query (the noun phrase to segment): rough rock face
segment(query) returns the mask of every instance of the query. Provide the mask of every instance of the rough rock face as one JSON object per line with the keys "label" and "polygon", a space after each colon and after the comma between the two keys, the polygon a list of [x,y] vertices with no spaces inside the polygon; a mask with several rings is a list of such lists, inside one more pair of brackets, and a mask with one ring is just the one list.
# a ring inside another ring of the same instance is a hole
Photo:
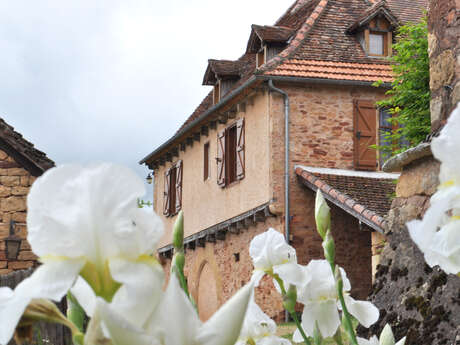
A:
{"label": "rough rock face", "polygon": [[[391,325],[397,340],[407,335],[406,345],[443,345],[460,344],[460,278],[454,275],[448,275],[436,267],[432,269],[425,263],[423,255],[411,239],[405,226],[406,222],[412,219],[422,217],[429,205],[429,198],[434,191],[438,183],[437,177],[440,165],[429,156],[412,163],[405,167],[397,187],[397,196],[394,200],[388,216],[388,227],[386,231],[387,243],[383,252],[370,299],[380,310],[381,314],[379,322],[370,328],[370,334],[379,334],[387,322]],[[360,333],[367,336],[367,330],[360,329]]]}

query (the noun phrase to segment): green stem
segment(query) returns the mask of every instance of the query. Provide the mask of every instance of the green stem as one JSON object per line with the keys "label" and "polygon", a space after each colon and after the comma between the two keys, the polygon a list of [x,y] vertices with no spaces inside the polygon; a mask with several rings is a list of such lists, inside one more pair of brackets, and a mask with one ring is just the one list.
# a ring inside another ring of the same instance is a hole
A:
{"label": "green stem", "polygon": [[[348,335],[352,344],[353,345],[358,345],[357,339],[354,331],[351,319],[351,315],[349,313],[345,303],[343,292],[343,281],[339,270],[337,273],[341,276],[340,277],[338,281],[336,280],[337,293],[338,293],[339,300],[341,304],[344,320],[345,324],[344,325]],[[332,264],[330,265],[335,278],[335,271],[340,269],[336,266]]]}
{"label": "green stem", "polygon": [[[311,343],[306,335],[300,322],[295,311],[296,310],[288,310],[289,313],[295,322],[298,329],[301,334],[306,345],[311,345]],[[276,274],[271,274],[274,280],[275,279],[279,286],[283,297],[287,294],[284,284],[280,277]]]}

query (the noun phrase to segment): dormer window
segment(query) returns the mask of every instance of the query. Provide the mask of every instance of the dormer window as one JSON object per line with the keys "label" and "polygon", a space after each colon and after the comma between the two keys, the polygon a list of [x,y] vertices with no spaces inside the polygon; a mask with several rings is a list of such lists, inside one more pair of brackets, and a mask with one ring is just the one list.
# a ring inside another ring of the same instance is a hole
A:
{"label": "dormer window", "polygon": [[368,10],[362,16],[347,29],[347,33],[355,36],[361,45],[366,54],[371,57],[380,57],[391,56],[392,52],[391,46],[392,46],[393,37],[392,32],[399,24],[396,18],[386,6],[384,0],[377,5]]}
{"label": "dormer window", "polygon": [[220,81],[217,81],[215,85],[214,84],[213,95],[213,104],[217,104],[219,102],[220,98],[220,93],[221,95],[220,88]]}
{"label": "dormer window", "polygon": [[232,88],[239,79],[240,77],[240,71],[242,64],[244,63],[238,60],[234,61],[226,60],[208,60],[208,66],[205,73],[203,81],[203,85],[213,85],[213,104],[217,104]]}
{"label": "dormer window", "polygon": [[263,65],[266,61],[265,59],[266,57],[266,46],[265,46],[261,48],[257,54],[256,59],[256,67],[258,68]]}
{"label": "dormer window", "polygon": [[387,50],[385,46],[385,33],[373,32],[371,31],[369,34],[369,49],[368,54],[372,56],[382,56],[386,55],[385,52]]}

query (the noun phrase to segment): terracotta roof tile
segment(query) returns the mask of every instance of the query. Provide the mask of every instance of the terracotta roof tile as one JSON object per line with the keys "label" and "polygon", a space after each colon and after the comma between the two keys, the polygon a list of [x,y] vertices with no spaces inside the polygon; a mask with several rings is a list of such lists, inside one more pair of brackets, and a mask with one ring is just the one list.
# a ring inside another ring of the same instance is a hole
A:
{"label": "terracotta roof tile", "polygon": [[372,82],[380,80],[387,82],[393,82],[392,69],[388,64],[369,64],[347,63],[324,61],[291,59],[293,60],[286,60],[274,70],[267,72],[268,75],[285,76],[292,76],[312,78],[361,81]]}
{"label": "terracotta roof tile", "polygon": [[33,144],[25,139],[21,134],[15,131],[13,127],[8,124],[0,117],[0,138],[16,152],[38,169],[42,173],[55,165],[54,161],[48,158],[45,153],[35,148]]}
{"label": "terracotta roof tile", "polygon": [[285,42],[295,33],[295,29],[289,27],[281,26],[268,26],[252,25],[252,28],[259,37],[262,40],[266,42]]}
{"label": "terracotta roof tile", "polygon": [[[335,203],[354,216],[358,214],[378,228],[382,230],[382,225],[391,205],[391,197],[395,190],[396,186],[393,181],[398,175],[393,174],[350,171],[346,171],[338,169],[326,169],[297,166],[296,173],[300,179],[311,182],[305,184],[311,188],[313,185],[321,190],[328,198],[333,199]],[[314,184],[311,183],[313,176],[315,179]]]}

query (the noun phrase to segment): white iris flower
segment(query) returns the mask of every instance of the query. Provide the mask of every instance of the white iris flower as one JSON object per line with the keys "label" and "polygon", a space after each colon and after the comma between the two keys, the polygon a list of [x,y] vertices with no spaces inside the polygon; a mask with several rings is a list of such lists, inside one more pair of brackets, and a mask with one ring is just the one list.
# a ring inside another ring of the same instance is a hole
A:
{"label": "white iris flower", "polygon": [[[323,338],[334,336],[340,324],[339,312],[340,304],[337,293],[335,280],[329,263],[325,260],[312,260],[307,266],[303,266],[304,277],[308,277],[305,283],[297,286],[298,292],[298,302],[304,304],[304,308],[302,316],[302,326],[309,336],[313,336],[316,323]],[[363,326],[368,327],[377,321],[379,316],[379,311],[372,303],[365,301],[355,301],[347,292],[351,290],[351,285],[343,269],[339,268],[342,275],[345,303],[348,310]],[[293,336],[294,341],[299,342],[303,340],[299,331],[297,329]]]}
{"label": "white iris flower", "polygon": [[[163,270],[155,258],[151,257],[163,232],[161,221],[153,212],[147,212],[137,207],[137,199],[145,194],[143,181],[127,168],[110,164],[99,164],[84,168],[76,165],[66,165],[49,170],[35,181],[28,196],[28,212],[27,216],[28,240],[34,253],[38,255],[42,264],[29,278],[20,283],[14,291],[8,288],[0,288],[0,344],[6,344],[11,338],[18,322],[25,309],[33,298],[45,298],[59,301],[73,285],[79,275],[85,281],[78,285],[88,285],[94,294],[112,303],[112,307],[130,319],[142,323],[158,304],[163,280]],[[83,303],[89,309],[87,298]]]}
{"label": "white iris flower", "polygon": [[100,313],[100,318],[104,329],[106,329],[113,345],[156,345],[233,345],[236,341],[239,334],[253,288],[252,284],[248,284],[240,290],[213,315],[204,325],[199,319],[196,311],[180,286],[177,278],[173,273],[166,291],[162,297],[160,303],[149,319],[143,326],[129,321],[103,300],[98,299],[96,313]]}
{"label": "white iris flower", "polygon": [[252,278],[256,285],[257,286],[261,278],[266,274],[270,275],[274,273],[279,275],[283,281],[286,274],[292,276],[294,280],[301,272],[297,263],[296,250],[288,244],[287,244],[282,234],[274,229],[270,228],[267,231],[254,237],[250,243],[249,252],[253,262],[254,270]]}
{"label": "white iris flower", "polygon": [[360,345],[405,345],[406,336],[401,339],[395,344],[395,341],[393,333],[391,327],[387,324],[386,324],[380,336],[380,341],[375,335],[370,339],[369,340],[362,338],[357,337],[358,343]]}
{"label": "white iris flower", "polygon": [[457,107],[451,115],[446,125],[441,132],[438,138],[433,139],[431,146],[433,154],[441,163],[439,179],[440,183],[438,190],[430,199],[430,207],[422,220],[414,220],[406,224],[413,240],[424,254],[425,260],[431,267],[438,265],[447,273],[456,274],[460,272],[460,134],[460,107]]}
{"label": "white iris flower", "polygon": [[287,340],[276,336],[276,331],[277,327],[275,322],[266,314],[265,314],[255,302],[253,296],[249,303],[248,309],[244,321],[242,329],[240,334],[239,339],[235,345],[245,345],[248,343],[256,345],[291,345],[291,342]]}

